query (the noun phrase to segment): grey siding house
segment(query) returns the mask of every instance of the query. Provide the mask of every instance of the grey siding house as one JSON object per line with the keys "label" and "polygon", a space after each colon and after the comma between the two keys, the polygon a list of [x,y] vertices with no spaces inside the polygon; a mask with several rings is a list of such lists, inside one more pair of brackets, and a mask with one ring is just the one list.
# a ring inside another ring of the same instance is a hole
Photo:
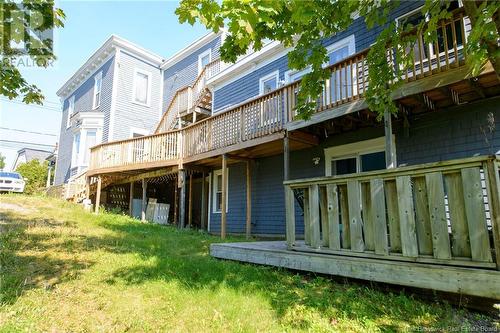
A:
{"label": "grey siding house", "polygon": [[58,91],[63,107],[59,144],[59,151],[55,176],[55,185],[66,183],[71,178],[79,175],[87,169],[90,156],[89,149],[96,144],[150,134],[158,121],[162,105],[161,76],[160,64],[164,61],[161,57],[113,34]]}

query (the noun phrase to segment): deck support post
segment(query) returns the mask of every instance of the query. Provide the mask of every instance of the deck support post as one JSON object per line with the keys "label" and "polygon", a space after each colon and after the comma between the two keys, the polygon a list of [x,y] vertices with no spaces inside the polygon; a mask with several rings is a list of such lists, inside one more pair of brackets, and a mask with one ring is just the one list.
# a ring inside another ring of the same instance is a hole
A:
{"label": "deck support post", "polygon": [[51,178],[52,166],[49,166],[48,168],[48,172],[46,184],[46,188],[49,188],[51,185]]}
{"label": "deck support post", "polygon": [[396,167],[396,160],[394,143],[392,139],[392,122],[391,115],[390,111],[384,111],[384,119],[385,141],[385,146],[386,168],[388,169]]}
{"label": "deck support post", "polygon": [[185,226],[185,206],[186,190],[185,177],[186,173],[185,169],[180,169],[178,175],[178,187],[180,188],[179,203],[179,222],[178,227],[180,228],[184,228]]}
{"label": "deck support post", "polygon": [[227,212],[227,203],[226,205],[227,197],[227,181],[228,183],[227,174],[227,155],[223,153],[222,158],[222,196],[221,201],[222,199],[221,208],[221,238],[225,240],[226,234]]}
{"label": "deck support post", "polygon": [[251,177],[251,161],[247,161],[246,164],[246,239],[250,239],[251,235],[251,231],[252,201],[251,194],[252,190]]}
{"label": "deck support post", "polygon": [[101,194],[102,181],[102,177],[100,176],[98,176],[97,179],[97,183],[96,198],[95,209],[95,213],[98,214],[99,210]]}
{"label": "deck support post", "polygon": [[174,185],[174,194],[173,213],[173,223],[177,225],[178,225],[178,187],[177,182],[178,184],[177,178],[176,181]]}
{"label": "deck support post", "polygon": [[143,178],[142,181],[142,196],[141,215],[141,221],[144,222],[146,221],[146,200],[147,186],[147,182],[145,178]]}
{"label": "deck support post", "polygon": [[200,226],[201,230],[205,230],[207,225],[206,221],[207,215],[207,203],[206,182],[206,174],[204,171],[202,174],[202,178],[201,199],[201,217]]}
{"label": "deck support post", "polygon": [[[293,190],[288,186],[284,186],[285,196],[285,205],[286,227],[286,234],[287,246],[290,250],[295,243],[295,216],[294,197]],[[283,141],[283,152],[284,150],[283,167],[284,171],[283,180],[285,181],[289,180],[290,176],[290,161],[289,138],[289,134],[290,133],[286,132]]]}
{"label": "deck support post", "polygon": [[132,218],[133,214],[133,201],[134,185],[134,181],[130,182],[129,197],[129,214]]}
{"label": "deck support post", "polygon": [[86,177],[86,181],[85,194],[85,199],[89,199],[90,197],[90,187],[91,177]]}
{"label": "deck support post", "polygon": [[191,228],[192,226],[192,212],[193,208],[192,201],[193,181],[193,176],[192,171],[189,176],[189,186],[188,205],[188,227]]}

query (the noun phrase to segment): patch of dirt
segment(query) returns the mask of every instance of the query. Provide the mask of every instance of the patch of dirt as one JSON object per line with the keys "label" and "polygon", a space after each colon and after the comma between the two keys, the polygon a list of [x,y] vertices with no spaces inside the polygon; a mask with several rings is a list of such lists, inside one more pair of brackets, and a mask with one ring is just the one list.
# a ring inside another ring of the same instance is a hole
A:
{"label": "patch of dirt", "polygon": [[15,204],[0,202],[0,210],[9,210],[14,211],[20,213],[28,213],[32,211],[31,209]]}

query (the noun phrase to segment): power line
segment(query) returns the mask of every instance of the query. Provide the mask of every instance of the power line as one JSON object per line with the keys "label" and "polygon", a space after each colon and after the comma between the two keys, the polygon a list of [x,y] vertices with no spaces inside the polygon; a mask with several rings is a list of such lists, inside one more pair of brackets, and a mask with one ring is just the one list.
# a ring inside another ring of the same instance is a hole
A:
{"label": "power line", "polygon": [[63,110],[54,107],[44,106],[45,105],[30,104],[30,105],[14,100],[9,100],[4,98],[0,98],[0,100],[6,101],[9,102],[16,104],[22,105],[28,107],[33,107],[47,110],[49,111],[61,113],[62,111]]}
{"label": "power line", "polygon": [[30,131],[18,129],[8,128],[4,127],[0,127],[0,129],[14,131],[26,133],[42,135],[53,136],[57,137],[57,135],[56,134],[48,133],[38,132],[34,131]]}
{"label": "power line", "polygon": [[10,140],[0,139],[0,142],[4,142],[8,144],[23,144],[39,146],[54,147],[56,146],[53,144],[47,144],[35,143],[23,141]]}

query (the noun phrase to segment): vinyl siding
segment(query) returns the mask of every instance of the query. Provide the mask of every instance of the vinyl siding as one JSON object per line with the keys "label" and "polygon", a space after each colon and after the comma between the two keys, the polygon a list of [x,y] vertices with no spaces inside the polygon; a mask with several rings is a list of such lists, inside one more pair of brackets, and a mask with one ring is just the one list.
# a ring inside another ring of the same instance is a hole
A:
{"label": "vinyl siding", "polygon": [[[63,113],[61,121],[61,126],[59,140],[57,163],[56,167],[54,184],[58,185],[67,181],[70,176],[70,174],[73,140],[73,128],[66,128],[68,115],[69,99],[75,95],[74,112],[102,111],[105,115],[104,122],[104,129],[109,125],[109,115],[111,104],[111,100],[113,80],[114,62],[115,57],[112,56],[70,95],[63,101]],[[94,110],[92,108],[93,104],[94,76],[102,70],[102,82],[100,106]]]}
{"label": "vinyl siding", "polygon": [[[245,76],[223,86],[215,87],[214,92],[214,104],[213,109],[215,113],[219,112],[244,101],[259,95],[259,79],[264,76],[273,72],[279,69],[280,75],[280,80],[284,80],[284,73],[289,70],[288,63],[288,58],[286,55],[266,65],[250,70]],[[324,45],[327,46],[335,43],[351,35],[355,35],[355,52],[361,51],[369,47],[374,43],[377,36],[384,28],[378,26],[368,30],[363,18],[361,17],[354,21],[350,28],[324,40]],[[403,1],[399,7],[390,15],[390,21],[394,20],[398,17],[421,6],[423,1]]]}
{"label": "vinyl siding", "polygon": [[[405,135],[405,130],[400,122],[394,122],[394,129],[398,164],[416,164],[489,154],[500,152],[500,131],[496,131],[491,139],[491,148],[486,143],[480,126],[485,126],[488,113],[491,112],[495,115],[496,127],[500,128],[499,98],[496,98],[416,117],[410,120],[409,136]],[[256,160],[252,183],[252,234],[285,235],[285,219],[283,182],[283,155],[277,155]],[[324,148],[380,137],[384,135],[382,124],[378,126],[332,136],[313,148],[291,152],[290,169],[291,179],[325,176],[325,165]],[[236,164],[229,167],[229,201],[227,219],[227,232],[232,233],[245,233],[246,187],[245,164]],[[220,233],[220,213],[211,213],[210,232]],[[296,233],[303,233],[303,214],[296,204]],[[315,156],[320,158],[319,164],[315,166],[312,160]]]}
{"label": "vinyl siding", "polygon": [[[151,65],[124,51],[120,51],[117,82],[118,86],[115,107],[113,135],[108,134],[108,127],[105,120],[105,129],[103,139],[109,141],[130,138],[131,127],[145,129],[152,133],[158,121],[159,109],[160,105],[161,77],[159,67]],[[136,69],[145,71],[151,74],[151,93],[149,106],[138,104],[133,102],[134,75]]]}
{"label": "vinyl siding", "polygon": [[162,112],[165,112],[172,98],[178,90],[191,84],[195,81],[198,75],[198,55],[211,48],[211,59],[214,60],[219,58],[220,52],[219,50],[221,42],[221,36],[217,36],[215,39],[202,46],[195,51],[180,60],[171,66],[165,69],[163,75],[164,84],[163,85],[163,108]]}

